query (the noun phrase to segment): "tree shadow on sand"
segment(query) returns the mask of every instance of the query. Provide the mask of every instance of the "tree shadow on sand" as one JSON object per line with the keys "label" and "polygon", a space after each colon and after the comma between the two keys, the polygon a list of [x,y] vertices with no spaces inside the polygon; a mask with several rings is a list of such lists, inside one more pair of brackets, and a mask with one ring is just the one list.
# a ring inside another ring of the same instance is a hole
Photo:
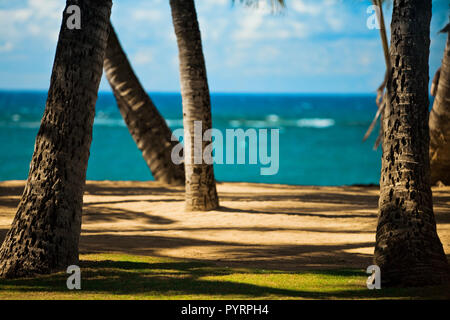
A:
{"label": "tree shadow on sand", "polygon": [[[109,207],[107,201],[89,202],[84,204],[83,222],[114,222],[122,220],[138,220],[143,222],[138,229],[122,230],[91,228],[83,231],[80,242],[80,252],[116,252],[148,256],[163,257],[165,249],[177,249],[184,250],[194,247],[207,251],[213,247],[217,248],[215,256],[204,256],[201,261],[212,262],[220,266],[247,267],[258,267],[288,270],[362,267],[371,264],[372,254],[356,253],[359,248],[373,248],[374,242],[356,242],[312,245],[308,244],[276,245],[246,244],[237,240],[227,241],[218,241],[192,238],[173,235],[149,234],[150,232],[179,231],[250,231],[263,232],[280,231],[351,234],[374,232],[375,228],[369,229],[377,214],[365,210],[376,210],[378,196],[363,193],[374,188],[361,187],[329,188],[320,193],[314,192],[315,187],[308,187],[301,192],[281,195],[274,194],[270,185],[259,187],[268,192],[244,194],[223,192],[220,197],[232,207],[235,202],[237,208],[223,207],[217,210],[225,213],[268,214],[280,214],[324,218],[333,223],[344,219],[363,218],[368,224],[356,230],[341,229],[336,231],[324,225],[307,228],[301,226],[285,228],[237,226],[192,228],[173,227],[175,220],[161,216],[151,211],[141,212],[120,208],[113,205],[131,201],[144,202],[148,200],[117,200]],[[142,182],[125,182],[125,187],[117,187],[112,183],[89,182],[86,194],[97,195],[111,195],[115,197],[131,195],[161,195],[161,201],[182,201],[183,189]],[[176,282],[189,283],[194,287],[211,286],[211,282],[200,279],[194,275],[173,279],[166,273],[152,276],[157,285],[159,280],[176,287]],[[267,207],[244,210],[239,208],[239,201],[266,201],[268,196],[279,203],[274,207]],[[108,271],[116,287],[117,281],[127,273],[126,263],[114,262],[114,271]],[[231,292],[258,291],[259,287],[252,285],[231,283],[226,284]],[[448,207],[448,191],[440,191],[434,192],[435,207]],[[313,292],[275,291],[280,289],[267,288],[266,293],[284,295],[295,294],[306,297],[315,297]],[[19,196],[23,188],[15,187],[11,190],[7,188],[0,188],[1,192],[9,196]],[[441,223],[449,223],[450,215],[441,211],[436,220]],[[284,201],[303,201],[299,209],[286,206]],[[3,197],[0,201],[0,206],[10,206],[15,200]],[[0,228],[0,244],[5,237],[7,229]],[[135,275],[131,282],[140,282],[142,275]],[[316,204],[323,202],[331,204],[324,209]],[[145,234],[119,234],[119,232],[145,232]],[[298,187],[285,186],[288,192]],[[222,256],[231,257],[220,262]],[[102,265],[88,262],[92,264],[92,268]],[[177,270],[181,265],[170,265]],[[149,267],[139,265],[142,270]]]}

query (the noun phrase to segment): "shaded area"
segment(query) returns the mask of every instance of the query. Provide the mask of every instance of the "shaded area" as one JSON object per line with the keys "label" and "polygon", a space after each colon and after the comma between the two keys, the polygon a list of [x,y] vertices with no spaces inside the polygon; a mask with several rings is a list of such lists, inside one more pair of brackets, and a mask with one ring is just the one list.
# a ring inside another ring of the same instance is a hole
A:
{"label": "shaded area", "polygon": [[5,209],[15,209],[18,205],[21,196],[24,190],[25,181],[12,181],[8,183],[0,183],[0,208],[3,210],[0,210],[0,215],[5,214]]}
{"label": "shaded area", "polygon": [[[99,234],[93,235],[89,234],[82,237],[80,241],[80,246],[85,253],[100,253],[105,252],[105,248],[113,252],[150,256],[165,257],[163,249],[180,250],[188,250],[194,247],[191,259],[214,262],[216,265],[233,266],[237,267],[242,266],[248,267],[275,268],[282,270],[296,270],[338,268],[344,266],[369,266],[372,262],[372,256],[368,254],[361,254],[346,252],[344,250],[362,248],[373,248],[374,242],[355,243],[332,245],[312,245],[308,244],[292,245],[259,245],[243,243],[238,240],[233,242],[227,241],[215,241],[182,237],[176,237],[149,235],[145,236],[139,235]],[[195,251],[213,251],[212,256],[196,256]]]}
{"label": "shaded area", "polygon": [[180,187],[170,186],[154,181],[149,182],[133,181],[88,181],[85,190],[85,194],[106,195],[124,196],[135,195],[173,195],[177,193],[182,196],[182,193],[185,187]]}
{"label": "shaded area", "polygon": [[[286,208],[281,205],[278,207],[267,207],[262,210],[257,210],[247,209],[243,210],[241,209],[221,206],[217,211],[228,212],[238,212],[256,214],[281,214],[294,215],[308,217],[313,217],[333,219],[340,218],[372,218],[377,217],[377,215],[368,213],[364,214],[335,214],[309,213],[316,211],[323,211],[323,209],[315,209],[305,208],[301,211],[292,211],[292,208]],[[354,207],[336,207],[332,208],[326,208],[332,211],[337,211],[354,209]]]}
{"label": "shaded area", "polygon": [[174,222],[173,220],[148,213],[132,211],[133,210],[126,210],[119,208],[113,208],[105,206],[91,206],[91,204],[85,204],[83,210],[83,222],[86,223],[101,221],[102,222],[111,222],[119,220],[139,220],[147,224],[170,224]]}
{"label": "shaded area", "polygon": [[138,230],[134,229],[124,229],[116,230],[112,229],[92,230],[85,230],[82,232],[86,234],[103,232],[106,233],[131,232],[140,231],[145,232],[162,231],[160,230],[169,231],[249,231],[266,232],[289,231],[299,232],[303,231],[307,232],[328,233],[355,234],[368,233],[372,233],[372,230],[343,230],[327,228],[292,228],[270,227],[200,227],[196,228],[194,227],[184,228],[180,227],[176,228],[167,227],[167,228],[160,227],[158,228],[139,228]]}
{"label": "shaded area", "polygon": [[4,242],[3,241],[6,236],[6,232],[7,234],[8,229],[0,229],[0,242]]}
{"label": "shaded area", "polygon": [[[82,253],[118,252],[157,257],[175,257],[214,263],[221,266],[266,268],[284,270],[311,270],[345,268],[365,268],[372,263],[373,250],[377,218],[378,186],[354,186],[332,187],[298,186],[240,183],[218,183],[222,206],[217,210],[205,213],[184,213],[184,187],[173,187],[154,182],[116,181],[88,181],[84,198],[82,235],[80,241],[80,249]],[[24,181],[0,182],[0,242],[3,240],[12,220],[24,186]],[[434,204],[439,234],[445,250],[449,254],[450,236],[450,187],[433,188]]]}
{"label": "shaded area", "polygon": [[[270,270],[221,268],[209,264],[179,260],[163,260],[126,256],[112,256],[113,260],[109,260],[110,256],[99,255],[80,262],[82,273],[82,291],[69,292],[66,287],[67,276],[64,272],[46,276],[42,276],[32,279],[0,280],[0,297],[29,297],[40,299],[49,295],[53,298],[72,298],[119,299],[127,298],[138,299],[157,299],[172,298],[176,299],[229,298],[252,299],[256,298],[287,299],[311,299],[400,298],[449,299],[450,286],[371,290],[365,288],[366,275],[363,270],[322,270],[303,272],[285,272]],[[96,262],[93,258],[100,258]]]}
{"label": "shaded area", "polygon": [[25,183],[25,181],[12,181],[9,183],[0,183],[0,197],[9,196],[21,196],[22,193],[24,189]]}
{"label": "shaded area", "polygon": [[[274,194],[269,192],[260,194],[253,194],[246,196],[237,193],[235,194],[225,194],[220,197],[224,200],[243,201],[299,201],[333,204],[350,204],[354,206],[368,206],[376,205],[378,201],[378,195],[368,195],[367,191],[377,190],[378,192],[379,188],[367,187],[339,187],[341,193],[328,191],[323,193],[311,192],[288,194]],[[303,187],[307,190],[308,187]]]}

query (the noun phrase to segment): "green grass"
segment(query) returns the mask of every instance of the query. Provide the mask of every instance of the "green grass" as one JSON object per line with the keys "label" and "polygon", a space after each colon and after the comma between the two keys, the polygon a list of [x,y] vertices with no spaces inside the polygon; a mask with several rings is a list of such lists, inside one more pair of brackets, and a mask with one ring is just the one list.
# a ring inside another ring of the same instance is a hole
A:
{"label": "green grass", "polygon": [[63,272],[34,278],[20,279],[0,279],[0,299],[148,299],[378,299],[382,298],[386,299],[449,299],[450,286],[414,288],[368,290],[365,285],[367,276],[363,270],[330,270],[291,272],[255,269],[218,267],[211,264],[173,259],[114,254],[81,255],[81,290],[67,290],[65,281],[69,275]]}

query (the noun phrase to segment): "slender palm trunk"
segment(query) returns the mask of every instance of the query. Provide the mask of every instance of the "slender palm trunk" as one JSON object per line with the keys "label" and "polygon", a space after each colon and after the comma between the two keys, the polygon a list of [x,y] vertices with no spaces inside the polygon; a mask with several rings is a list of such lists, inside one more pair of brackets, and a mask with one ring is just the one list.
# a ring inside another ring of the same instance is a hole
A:
{"label": "slender palm trunk", "polygon": [[110,33],[107,46],[104,64],[104,69],[108,80],[115,96],[119,109],[132,136],[152,173],[155,180],[174,185],[184,185],[184,168],[183,164],[175,165],[171,159],[171,150],[179,141],[171,141],[172,133],[150,98],[141,85],[132,68],[120,44],[116,34],[110,23]]}
{"label": "slender palm trunk", "polygon": [[447,42],[438,80],[433,108],[430,114],[429,124],[430,130],[430,154],[431,176],[431,183],[434,184],[440,181],[446,185],[450,185],[450,33],[448,33]]}
{"label": "slender palm trunk", "polygon": [[391,103],[390,107],[385,109],[384,118],[384,135],[382,165],[380,184],[379,215],[376,237],[375,262],[381,269],[381,279],[385,286],[424,285],[438,283],[448,279],[449,272],[447,260],[441,243],[436,231],[436,225],[433,210],[431,188],[430,189],[428,110],[429,101],[428,94],[428,62],[430,38],[431,0],[395,0],[394,4],[391,28],[391,63],[393,70],[391,81],[388,82]]}
{"label": "slender palm trunk", "polygon": [[[170,4],[172,12],[173,23],[177,40],[179,53],[181,90],[183,105],[184,140],[186,181],[186,210],[212,210],[219,206],[212,164],[206,164],[203,159],[203,152],[207,142],[202,141],[201,145],[202,149],[194,148],[194,122],[199,121],[202,126],[200,141],[204,132],[212,127],[210,96],[208,87],[206,69],[202,48],[201,37],[195,9],[194,0],[171,0]],[[195,157],[201,161],[194,161]]]}
{"label": "slender palm trunk", "polygon": [[86,174],[98,88],[101,77],[105,49],[109,31],[108,24],[111,7],[111,0],[68,0],[66,5],[78,5],[81,10],[81,29],[69,30],[66,26],[66,21],[70,15],[64,12],[45,110],[37,136],[27,183],[10,230],[7,234],[0,250],[0,277],[17,277],[41,273],[47,273],[78,263],[78,245],[81,226],[81,215]]}

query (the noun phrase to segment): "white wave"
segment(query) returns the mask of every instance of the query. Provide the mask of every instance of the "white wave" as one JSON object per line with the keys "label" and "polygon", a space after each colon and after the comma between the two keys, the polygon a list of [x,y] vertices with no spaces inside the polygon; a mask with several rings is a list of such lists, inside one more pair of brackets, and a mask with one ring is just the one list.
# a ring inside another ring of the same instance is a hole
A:
{"label": "white wave", "polygon": [[[23,128],[33,129],[38,128],[40,127],[41,123],[40,121],[10,121],[6,122],[2,121],[4,122],[0,122],[0,127]],[[98,126],[119,127],[125,127],[126,125],[123,120],[124,119],[117,119],[97,118],[97,116],[94,120],[94,125]]]}
{"label": "white wave", "polygon": [[32,122],[23,122],[17,123],[17,126],[23,128],[30,128],[34,129],[35,128],[39,128],[41,124],[41,122],[39,121],[36,121]]}
{"label": "white wave", "polygon": [[4,121],[0,121],[0,127],[7,128],[32,128],[32,129],[41,127],[40,126],[40,121],[28,121],[18,122]]}
{"label": "white wave", "polygon": [[123,119],[113,119],[101,117],[95,117],[94,120],[94,125],[100,126],[117,127],[125,127],[126,125]]}
{"label": "white wave", "polygon": [[242,122],[238,120],[232,120],[230,121],[229,122],[230,126],[233,127],[237,127],[235,128],[242,126]]}
{"label": "white wave", "polygon": [[237,120],[230,120],[229,123],[230,126],[235,128],[243,126],[243,127],[264,128],[276,128],[291,127],[314,128],[325,128],[330,127],[335,125],[335,120],[330,118],[312,118],[290,119],[282,119],[276,115],[268,115],[265,120],[247,120],[243,121]]}
{"label": "white wave", "polygon": [[245,121],[245,126],[248,127],[253,127],[260,128],[269,127],[273,125],[273,124],[263,120],[249,120]]}
{"label": "white wave", "polygon": [[296,121],[296,123],[298,127],[309,128],[325,128],[329,127],[334,126],[335,122],[335,120],[334,119],[320,118],[303,118],[305,119],[300,119]]}
{"label": "white wave", "polygon": [[[335,120],[328,118],[312,118],[292,119],[288,120],[277,118],[277,121],[273,116],[271,119],[261,120],[229,120],[228,123],[233,128],[245,127],[256,128],[277,128],[290,127],[313,128],[327,128],[335,125]],[[39,128],[40,126],[40,121],[0,121],[0,127]],[[98,126],[117,127],[127,127],[123,119],[115,119],[95,117],[94,121],[94,125]],[[180,119],[165,119],[169,127],[183,127],[183,121]]]}

